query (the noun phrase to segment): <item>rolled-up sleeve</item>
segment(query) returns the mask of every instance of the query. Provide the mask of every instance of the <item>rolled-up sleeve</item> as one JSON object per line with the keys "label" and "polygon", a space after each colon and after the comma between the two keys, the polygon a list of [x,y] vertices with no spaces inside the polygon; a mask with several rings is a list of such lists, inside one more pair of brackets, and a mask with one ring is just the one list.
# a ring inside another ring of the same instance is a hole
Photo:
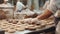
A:
{"label": "rolled-up sleeve", "polygon": [[53,13],[56,13],[57,9],[56,3],[55,2],[57,1],[52,0],[54,1],[51,0],[49,5],[48,5],[47,9]]}

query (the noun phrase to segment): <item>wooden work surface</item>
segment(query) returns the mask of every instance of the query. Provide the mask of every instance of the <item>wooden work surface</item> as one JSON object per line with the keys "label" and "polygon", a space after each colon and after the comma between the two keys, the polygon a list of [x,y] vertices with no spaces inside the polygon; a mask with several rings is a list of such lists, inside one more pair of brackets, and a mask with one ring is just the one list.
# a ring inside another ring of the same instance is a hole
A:
{"label": "wooden work surface", "polygon": [[[20,32],[16,31],[15,33],[7,33],[7,32],[4,34],[22,34],[31,33],[35,31],[24,30],[26,31],[22,31]],[[54,27],[55,25],[54,23],[53,25],[49,25],[43,28],[37,30],[37,31],[35,32],[40,31],[47,29],[51,27]]]}

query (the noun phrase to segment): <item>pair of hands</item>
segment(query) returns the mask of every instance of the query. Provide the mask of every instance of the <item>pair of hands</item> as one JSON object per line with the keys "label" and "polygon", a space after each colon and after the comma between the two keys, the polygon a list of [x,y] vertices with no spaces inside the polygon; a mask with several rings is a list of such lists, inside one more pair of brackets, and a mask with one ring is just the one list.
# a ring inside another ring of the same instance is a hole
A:
{"label": "pair of hands", "polygon": [[26,23],[33,24],[41,22],[36,18],[29,18],[23,21]]}

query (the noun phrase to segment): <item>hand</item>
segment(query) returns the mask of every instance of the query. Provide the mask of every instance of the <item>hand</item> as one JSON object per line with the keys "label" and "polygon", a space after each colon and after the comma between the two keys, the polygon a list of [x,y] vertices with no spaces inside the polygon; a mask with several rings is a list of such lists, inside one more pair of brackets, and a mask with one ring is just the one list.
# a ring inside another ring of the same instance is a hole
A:
{"label": "hand", "polygon": [[37,18],[35,18],[31,20],[31,23],[34,24],[39,24],[40,22],[41,21]]}
{"label": "hand", "polygon": [[24,23],[31,23],[32,18],[27,18],[29,19],[24,19]]}

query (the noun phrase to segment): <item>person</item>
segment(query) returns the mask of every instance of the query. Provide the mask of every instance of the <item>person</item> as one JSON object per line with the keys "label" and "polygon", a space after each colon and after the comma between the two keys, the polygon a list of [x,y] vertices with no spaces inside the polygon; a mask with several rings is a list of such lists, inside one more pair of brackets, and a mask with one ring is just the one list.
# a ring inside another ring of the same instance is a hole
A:
{"label": "person", "polygon": [[23,3],[21,2],[19,1],[21,0],[17,0],[16,9],[17,12],[21,12],[25,7]]}
{"label": "person", "polygon": [[[60,22],[60,11],[56,11],[59,10],[60,10],[60,0],[50,0],[50,4],[48,6],[44,11],[45,12],[35,18],[32,19],[30,23],[33,23],[38,20],[43,20],[49,18],[50,16],[55,14],[56,12],[55,18],[55,22],[57,26],[56,29],[57,34],[60,34],[60,26],[59,28],[60,23],[59,20]],[[59,23],[58,24],[58,22],[59,22]]]}

